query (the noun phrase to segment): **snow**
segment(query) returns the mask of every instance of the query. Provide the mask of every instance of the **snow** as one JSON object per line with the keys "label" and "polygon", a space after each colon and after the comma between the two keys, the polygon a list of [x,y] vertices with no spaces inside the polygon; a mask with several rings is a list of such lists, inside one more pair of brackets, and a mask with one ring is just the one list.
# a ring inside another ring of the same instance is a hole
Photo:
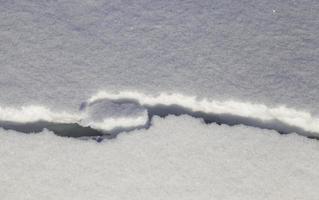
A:
{"label": "snow", "polygon": [[89,103],[90,103],[104,99],[118,100],[125,99],[130,99],[139,103],[140,105],[153,107],[159,105],[163,105],[167,106],[176,105],[184,107],[194,112],[198,112],[218,114],[230,114],[234,116],[245,117],[253,119],[257,119],[263,121],[274,121],[273,123],[283,122],[289,125],[298,127],[306,131],[312,132],[311,136],[319,136],[319,119],[306,112],[299,111],[283,106],[273,108],[269,108],[265,105],[259,104],[246,103],[231,101],[219,102],[221,101],[210,101],[206,99],[202,99],[200,100],[193,96],[187,96],[180,94],[172,94],[162,93],[157,96],[152,96],[141,93],[128,91],[124,91],[114,94],[101,91],[89,99]]}
{"label": "snow", "polygon": [[100,100],[102,101],[97,101],[87,106],[82,107],[78,112],[72,113],[53,111],[41,106],[23,106],[20,108],[0,108],[0,126],[8,123],[30,126],[34,125],[38,122],[44,122],[50,124],[56,123],[69,124],[76,123],[83,127],[88,127],[105,132],[111,132],[115,129],[128,129],[142,127],[146,125],[149,121],[147,111],[145,108],[133,103],[116,103],[109,100]]}
{"label": "snow", "polygon": [[307,112],[297,110],[283,106],[270,108],[262,104],[253,104],[249,102],[223,101],[210,100],[205,98],[200,99],[195,96],[188,96],[176,93],[162,93],[156,96],[148,95],[142,93],[129,91],[123,91],[116,93],[112,93],[100,91],[85,102],[82,102],[78,111],[73,113],[59,112],[55,112],[40,106],[25,106],[20,109],[8,108],[0,109],[0,122],[21,123],[36,123],[40,121],[51,123],[76,123],[83,127],[89,127],[106,133],[110,133],[114,130],[118,129],[123,130],[129,130],[137,128],[149,128],[149,121],[155,115],[159,116],[187,114],[191,116],[204,119],[208,123],[222,123],[230,125],[237,124],[242,124],[262,128],[266,128],[275,130],[279,132],[288,133],[294,132],[302,135],[314,137],[319,137],[319,119]]}
{"label": "snow", "polygon": [[113,102],[107,99],[103,100],[98,100],[95,102],[90,104],[86,107],[81,109],[85,109],[83,119],[81,119],[79,123],[81,126],[88,127],[88,126],[94,129],[104,131],[104,132],[108,131],[109,132],[117,128],[125,129],[129,129],[139,127],[143,127],[149,122],[147,110],[143,107],[133,103],[119,103]]}
{"label": "snow", "polygon": [[17,200],[38,199],[209,199],[288,199],[301,199],[314,200],[318,199],[319,173],[318,167],[319,143],[315,140],[310,140],[304,137],[293,134],[283,136],[275,132],[242,126],[231,127],[224,125],[207,125],[200,121],[188,116],[174,117],[170,116],[164,119],[156,117],[152,122],[153,126],[146,130],[141,130],[119,135],[117,139],[111,140],[105,140],[101,143],[58,137],[46,131],[40,134],[27,135],[10,131],[1,131],[0,138],[1,143],[0,148],[0,194],[2,200],[13,199]]}
{"label": "snow", "polygon": [[[278,134],[282,129],[316,137],[319,132],[319,36],[319,3],[315,0],[293,1],[262,0],[250,1],[225,0],[221,1],[211,0],[192,1],[168,0],[109,1],[99,0],[78,1],[74,0],[0,0],[0,199],[184,199],[301,199],[318,200],[319,174],[319,141],[293,134],[283,135]],[[56,129],[67,127],[73,135],[75,126],[79,132],[97,133],[89,127],[104,131],[123,130],[115,139],[98,142],[57,136],[47,130],[37,134],[24,134],[14,131],[1,129],[1,123],[24,130],[25,122],[33,130],[32,123],[39,123],[37,128],[58,123]],[[204,123],[205,119],[195,119],[199,113],[220,118],[226,114],[232,116],[231,121],[224,120],[222,125]],[[174,113],[170,108],[176,106],[187,110],[188,115],[161,117],[152,114],[162,105],[163,116]],[[230,127],[224,124],[243,124]]]}
{"label": "snow", "polygon": [[43,106],[39,106],[31,105],[30,106],[12,107],[0,107],[0,120],[3,121],[7,121],[20,123],[24,123],[40,121],[42,120],[50,122],[54,122],[71,123],[79,121],[81,118],[79,115],[75,114],[71,114],[64,111],[53,111]]}
{"label": "snow", "polygon": [[[154,115],[165,116],[171,114],[188,114],[195,117],[204,119],[210,123],[215,122],[229,124],[243,124],[251,126],[276,130],[280,132],[289,133],[294,132],[303,135],[315,137],[319,137],[319,119],[306,112],[297,110],[283,106],[270,108],[262,104],[256,104],[231,101],[220,101],[205,99],[200,99],[194,96],[188,96],[176,93],[162,93],[156,96],[147,95],[142,93],[129,91],[123,91],[116,93],[110,93],[102,91],[94,95],[89,99],[81,104],[80,109],[76,112],[72,113],[60,112],[55,112],[40,106],[25,106],[19,109],[9,108],[0,108],[0,122],[23,123],[35,123],[39,121],[43,121],[51,123],[76,123],[83,127],[90,127],[94,129],[109,133],[116,129],[126,130],[143,127],[148,128],[150,118]],[[182,113],[174,112],[174,106],[186,110]],[[214,121],[216,117],[221,120]]]}
{"label": "snow", "polygon": [[[238,1],[234,0],[216,1],[207,0],[199,1],[154,1],[142,0],[134,2],[96,0],[79,2],[74,0],[54,1],[23,1],[2,0],[0,8],[0,64],[1,68],[0,85],[0,103],[1,107],[16,107],[24,105],[38,105],[58,111],[76,112],[80,104],[100,90],[115,92],[126,90],[137,91],[147,94],[154,95],[164,92],[181,93],[185,95],[222,101],[230,100],[263,104],[269,107],[277,107],[282,105],[319,116],[319,80],[318,55],[319,5],[315,0],[295,1]],[[274,8],[279,11],[273,15]]]}

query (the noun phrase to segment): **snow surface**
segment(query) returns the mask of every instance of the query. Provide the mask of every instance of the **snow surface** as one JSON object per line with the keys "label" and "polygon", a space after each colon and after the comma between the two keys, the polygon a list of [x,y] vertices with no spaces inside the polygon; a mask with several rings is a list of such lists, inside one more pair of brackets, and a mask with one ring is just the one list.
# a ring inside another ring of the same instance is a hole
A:
{"label": "snow surface", "polygon": [[250,1],[222,0],[178,1],[167,0],[111,1],[97,0],[83,1],[69,0],[55,1],[1,0],[0,13],[0,92],[6,95],[0,95],[0,107],[15,107],[25,105],[40,105],[52,110],[72,112],[76,111],[81,103],[100,90],[115,92],[126,90],[133,90],[153,95],[163,92],[171,92],[223,101],[230,100],[263,104],[269,107],[285,106],[319,116],[319,69],[318,65],[319,61],[319,5],[317,0],[291,1],[264,0]]}
{"label": "snow surface", "polygon": [[98,100],[80,109],[86,111],[82,114],[82,118],[79,122],[74,120],[74,123],[78,122],[81,126],[90,127],[97,130],[106,131],[111,131],[117,128],[123,128],[121,129],[138,127],[145,126],[149,122],[147,110],[143,107],[135,103],[119,103],[113,102],[107,99],[102,100]]}
{"label": "snow surface", "polygon": [[[319,4],[314,1],[251,1],[239,2],[234,0],[216,1],[155,1],[141,0],[136,2],[95,0],[78,2],[73,0],[55,1],[23,1],[2,0],[0,8],[0,92],[6,95],[0,95],[0,121],[25,122],[41,120],[52,122],[75,123],[86,121],[78,109],[80,105],[99,91],[114,93],[125,91],[135,91],[148,95],[158,95],[166,92],[205,99],[221,104],[222,109],[214,107],[213,113],[223,112],[260,119],[277,120],[311,132],[318,132],[319,101],[319,39],[317,35],[319,28]],[[136,120],[121,117],[118,122],[108,118],[105,122],[124,123],[135,125],[145,123],[145,116],[141,116]],[[81,123],[100,129],[109,129],[114,126],[104,123],[102,118],[97,122]]]}
{"label": "snow surface", "polygon": [[293,134],[283,136],[276,132],[241,126],[230,127],[225,125],[207,125],[197,119],[186,116],[175,117],[171,116],[166,118],[154,118],[153,125],[150,129],[135,131],[125,134],[120,134],[118,138],[113,140],[105,140],[101,143],[58,137],[46,131],[40,134],[27,135],[10,131],[1,131],[0,138],[0,195],[2,200],[53,199],[205,199],[249,199],[253,200],[266,199],[290,200],[294,199],[317,200],[319,193],[319,145],[318,141]]}
{"label": "snow surface", "polygon": [[104,92],[100,92],[90,98],[88,102],[91,103],[98,102],[102,100],[118,100],[120,101],[124,99],[135,101],[142,106],[149,107],[154,107],[158,105],[167,106],[175,105],[183,107],[192,111],[193,112],[202,112],[206,114],[229,114],[235,117],[247,117],[245,118],[260,120],[264,122],[271,121],[275,124],[279,122],[282,123],[300,128],[305,131],[309,131],[309,135],[319,137],[319,118],[313,117],[310,113],[298,111],[290,108],[287,108],[283,106],[275,108],[268,108],[267,106],[260,104],[255,104],[230,101],[226,101],[222,102],[218,101],[211,101],[207,99],[197,99],[193,96],[187,96],[179,94],[172,94],[162,93],[157,96],[151,96],[136,92],[125,91],[115,94]]}
{"label": "snow surface", "polygon": [[[227,114],[265,121],[276,121],[318,133],[319,101],[319,3],[315,0],[294,1],[260,0],[253,1],[217,0],[184,1],[166,0],[111,1],[97,0],[78,1],[74,0],[0,0],[0,122],[18,122],[23,123],[41,121],[63,123],[73,123],[105,130],[121,127],[139,126],[149,122],[147,109],[158,104],[184,106],[189,109],[206,113]],[[319,144],[317,140],[313,140],[293,134],[281,135],[274,131],[244,126],[208,125],[189,116],[163,118],[154,117],[149,128],[121,134],[115,139],[100,142],[59,137],[47,131],[37,134],[26,135],[13,131],[0,130],[0,198],[5,200],[34,199],[257,199],[294,199],[317,200],[319,196]],[[136,103],[124,102],[126,98],[134,99]],[[123,101],[114,103],[111,99]]]}
{"label": "snow surface", "polygon": [[[43,121],[51,123],[76,123],[83,127],[88,127],[108,133],[112,133],[112,130],[119,129],[127,130],[141,127],[148,128],[149,122],[154,115],[163,116],[171,114],[179,115],[184,114],[203,119],[210,123],[222,123],[231,125],[236,124],[242,124],[262,128],[272,129],[284,133],[290,133],[294,132],[303,135],[319,138],[319,119],[306,112],[297,110],[283,106],[270,108],[262,104],[255,104],[231,101],[218,101],[206,99],[199,99],[194,96],[187,96],[176,93],[174,94],[162,93],[156,96],[147,95],[142,93],[129,91],[124,91],[117,93],[110,93],[103,91],[93,96],[87,101],[82,103],[79,110],[75,113],[55,112],[40,106],[25,106],[20,109],[8,108],[0,109],[0,127],[2,122],[20,123],[36,123],[39,121]],[[175,112],[176,109],[185,110],[184,113],[180,111]]]}

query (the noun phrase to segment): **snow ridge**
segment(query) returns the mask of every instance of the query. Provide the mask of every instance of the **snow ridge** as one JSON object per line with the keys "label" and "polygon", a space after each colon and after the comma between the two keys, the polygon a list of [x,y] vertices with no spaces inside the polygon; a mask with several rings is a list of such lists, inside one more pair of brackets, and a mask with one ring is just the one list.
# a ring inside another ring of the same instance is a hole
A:
{"label": "snow ridge", "polygon": [[[176,93],[161,93],[156,96],[147,95],[139,92],[125,91],[117,93],[112,93],[101,91],[89,99],[88,104],[93,103],[102,99],[108,99],[121,101],[126,100],[134,101],[142,106],[147,107],[148,110],[155,108],[161,109],[169,107],[187,110],[185,114],[195,115],[199,117],[202,115],[210,114],[216,117],[222,118],[220,123],[233,124],[238,124],[243,123],[249,125],[263,128],[274,129],[280,132],[287,133],[295,132],[306,136],[317,137],[319,136],[319,119],[314,117],[310,113],[303,111],[299,111],[292,108],[288,108],[284,105],[273,108],[270,108],[265,105],[232,101],[233,100],[225,101],[220,101],[205,99],[199,99],[195,96],[188,96]],[[233,122],[227,122],[227,120],[231,120]],[[234,122],[238,119],[238,123]],[[166,113],[168,114],[175,114],[174,113]]]}
{"label": "snow ridge", "polygon": [[28,123],[32,122],[43,121],[59,123],[73,123],[78,121],[82,118],[81,114],[73,114],[62,111],[62,112],[57,111],[53,111],[43,106],[29,105],[31,106],[23,106],[19,108],[6,107],[4,108],[0,106],[0,121],[7,121],[19,123]]}
{"label": "snow ridge", "polygon": [[[58,135],[77,137],[101,135],[105,134],[115,136],[119,133],[125,131],[129,131],[140,128],[148,128],[152,125],[150,122],[153,116],[157,116],[164,117],[170,115],[181,115],[185,114],[198,118],[202,118],[204,122],[233,125],[242,124],[255,127],[275,130],[281,133],[290,133],[294,132],[303,135],[311,137],[319,138],[319,119],[314,117],[309,113],[304,111],[300,111],[282,106],[271,108],[265,105],[232,101],[220,101],[205,99],[207,98],[200,99],[195,96],[188,96],[176,93],[161,93],[158,95],[148,95],[140,92],[132,91],[124,91],[116,93],[112,93],[104,91],[100,91],[82,104],[79,112],[75,113],[59,112],[51,110],[42,106],[24,106],[20,108],[4,108],[0,107],[0,126],[5,128],[28,132],[37,132],[41,129],[46,128],[58,133]],[[63,132],[66,128],[69,132]],[[86,128],[80,131],[81,127]]]}

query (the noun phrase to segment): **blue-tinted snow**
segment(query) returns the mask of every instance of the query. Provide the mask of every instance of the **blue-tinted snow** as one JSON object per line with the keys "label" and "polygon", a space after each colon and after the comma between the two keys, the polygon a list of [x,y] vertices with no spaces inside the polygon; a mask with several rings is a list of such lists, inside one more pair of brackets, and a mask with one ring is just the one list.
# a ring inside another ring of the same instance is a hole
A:
{"label": "blue-tinted snow", "polygon": [[[23,122],[41,120],[74,123],[84,121],[90,124],[124,116],[145,116],[145,108],[138,105],[123,106],[110,103],[94,104],[84,104],[101,91],[115,96],[123,91],[136,92],[157,100],[156,94],[171,92],[171,96],[182,94],[183,98],[170,101],[179,103],[190,98],[197,100],[187,107],[198,109],[203,102],[224,105],[223,109],[239,108],[243,114],[257,111],[246,105],[258,106],[265,113],[276,108],[288,108],[289,113],[297,113],[296,117],[285,118],[284,111],[269,116],[305,122],[307,128],[319,125],[312,119],[318,119],[319,111],[319,66],[319,4],[316,0],[292,1],[263,0],[249,1],[225,0],[221,1],[154,1],[95,1],[49,0],[45,1],[9,0],[0,0],[0,116],[4,119]],[[155,117],[151,122],[150,128],[120,135],[116,140],[109,140],[99,143],[56,137],[46,132],[31,136],[9,131],[0,130],[0,199],[195,199],[318,199],[318,141],[309,139],[292,134],[283,136],[273,132],[244,126],[207,125],[188,116],[170,117],[162,119]],[[246,106],[226,106],[228,102]],[[140,102],[145,102],[148,98],[134,98]],[[108,125],[123,121],[101,124]],[[164,99],[161,103],[170,102]]]}
{"label": "blue-tinted snow", "polygon": [[79,105],[100,90],[115,92],[126,90],[135,90],[149,94],[155,94],[161,92],[176,92],[219,100],[232,100],[264,104],[270,106],[286,105],[292,108],[318,115],[319,111],[318,97],[319,91],[319,40],[318,36],[319,26],[319,4],[315,1],[237,1],[233,0],[217,1],[89,1],[10,1],[2,0],[0,8],[0,93],[0,103],[1,107],[25,105],[42,105],[55,110],[74,111],[78,109]]}

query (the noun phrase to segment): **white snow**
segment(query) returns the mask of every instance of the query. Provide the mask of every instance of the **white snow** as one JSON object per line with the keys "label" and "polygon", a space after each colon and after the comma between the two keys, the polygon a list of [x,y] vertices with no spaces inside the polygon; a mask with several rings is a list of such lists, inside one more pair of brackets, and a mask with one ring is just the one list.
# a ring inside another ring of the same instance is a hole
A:
{"label": "white snow", "polygon": [[97,143],[93,141],[84,141],[59,137],[45,131],[41,134],[27,135],[10,131],[1,130],[0,139],[0,195],[2,200],[73,199],[173,199],[250,199],[254,200],[275,199],[286,200],[297,199],[314,200],[318,199],[319,173],[319,141],[309,139],[293,134],[283,136],[275,132],[240,126],[231,127],[205,124],[188,116],[174,117],[155,118],[150,129],[136,131],[126,134],[120,134],[117,139]]}
{"label": "white snow", "polygon": [[[61,123],[77,123],[82,126],[104,131],[110,131],[116,128],[130,128],[146,126],[149,120],[147,107],[154,107],[160,105],[168,106],[175,105],[180,106],[195,112],[202,112],[208,114],[229,114],[235,117],[245,117],[252,120],[259,120],[272,123],[268,128],[276,130],[276,126],[280,123],[286,124],[295,127],[299,128],[307,133],[299,132],[296,133],[317,137],[319,136],[319,119],[304,111],[299,111],[292,108],[288,108],[284,106],[270,108],[262,104],[255,104],[248,102],[244,103],[230,100],[228,101],[218,101],[205,98],[200,99],[195,96],[189,96],[177,93],[161,93],[157,96],[144,94],[139,92],[123,91],[116,93],[112,93],[101,91],[85,102],[86,106],[79,111],[72,113],[60,112],[56,113],[40,106],[30,106],[19,109],[8,108],[2,109],[0,106],[0,121],[20,122],[21,123],[43,121]],[[115,101],[122,101],[130,99],[131,103],[120,103]]]}
{"label": "white snow", "polygon": [[53,111],[43,106],[37,106],[31,105],[29,106],[22,106],[17,108],[15,107],[0,107],[0,121],[6,121],[22,123],[41,121],[42,120],[50,122],[67,123],[73,123],[79,121],[82,117],[78,114],[71,114],[64,111]]}
{"label": "white snow", "polygon": [[306,131],[313,132],[313,136],[319,136],[319,119],[306,112],[297,110],[283,106],[272,108],[270,108],[262,104],[254,104],[247,102],[247,103],[232,101],[219,101],[204,99],[199,99],[194,96],[188,96],[180,94],[174,94],[162,93],[157,96],[152,96],[137,92],[123,91],[115,94],[101,91],[89,99],[90,103],[104,99],[120,100],[123,99],[131,99],[136,101],[140,104],[145,106],[167,105],[165,106],[174,105],[178,105],[189,109],[195,112],[200,111],[205,113],[224,114],[231,114],[235,116],[247,117],[253,119],[259,119],[265,121],[277,121],[301,128]]}
{"label": "white snow", "polygon": [[112,131],[113,129],[120,128],[124,129],[127,128],[131,128],[143,126],[149,121],[146,109],[140,106],[133,104],[129,103],[125,103],[119,104],[113,103],[107,100],[99,101],[89,106],[84,110],[72,113],[68,113],[64,111],[60,112],[51,110],[42,106],[23,106],[20,108],[0,108],[0,122],[27,123],[42,121],[56,123],[77,123],[84,127],[91,127],[91,128],[103,131]]}
{"label": "white snow", "polygon": [[111,131],[116,128],[131,128],[143,126],[148,122],[148,120],[147,116],[141,116],[133,118],[128,117],[116,118],[107,118],[100,122],[92,122],[83,124],[81,123],[79,124],[86,127],[88,126],[94,129],[104,131]]}
{"label": "white snow", "polygon": [[79,123],[82,126],[86,127],[88,126],[94,129],[105,131],[111,131],[117,128],[121,128],[121,129],[141,127],[145,126],[149,122],[147,110],[141,106],[131,103],[116,103],[106,99],[103,100],[98,100],[95,102],[90,104],[83,109],[82,118]]}
{"label": "white snow", "polygon": [[[148,122],[147,106],[166,105],[179,105],[191,110],[219,114],[229,114],[258,120],[279,122],[318,134],[319,103],[319,3],[315,0],[292,1],[262,0],[251,1],[217,0],[184,1],[176,0],[140,0],[136,1],[100,0],[77,1],[73,0],[0,0],[0,121],[27,123],[41,120],[51,122],[79,124],[105,130],[124,127],[139,127]],[[151,122],[150,128],[119,134],[118,138],[101,142],[58,137],[47,131],[30,135],[0,129],[0,200],[51,199],[249,199],[289,199],[317,200],[319,196],[319,141],[293,134],[281,135],[274,131],[244,126],[208,125],[189,116],[171,117],[165,118],[155,117]],[[117,103],[110,100],[122,100],[126,98],[134,99],[136,103]],[[78,110],[84,101],[88,103],[84,109]]]}

